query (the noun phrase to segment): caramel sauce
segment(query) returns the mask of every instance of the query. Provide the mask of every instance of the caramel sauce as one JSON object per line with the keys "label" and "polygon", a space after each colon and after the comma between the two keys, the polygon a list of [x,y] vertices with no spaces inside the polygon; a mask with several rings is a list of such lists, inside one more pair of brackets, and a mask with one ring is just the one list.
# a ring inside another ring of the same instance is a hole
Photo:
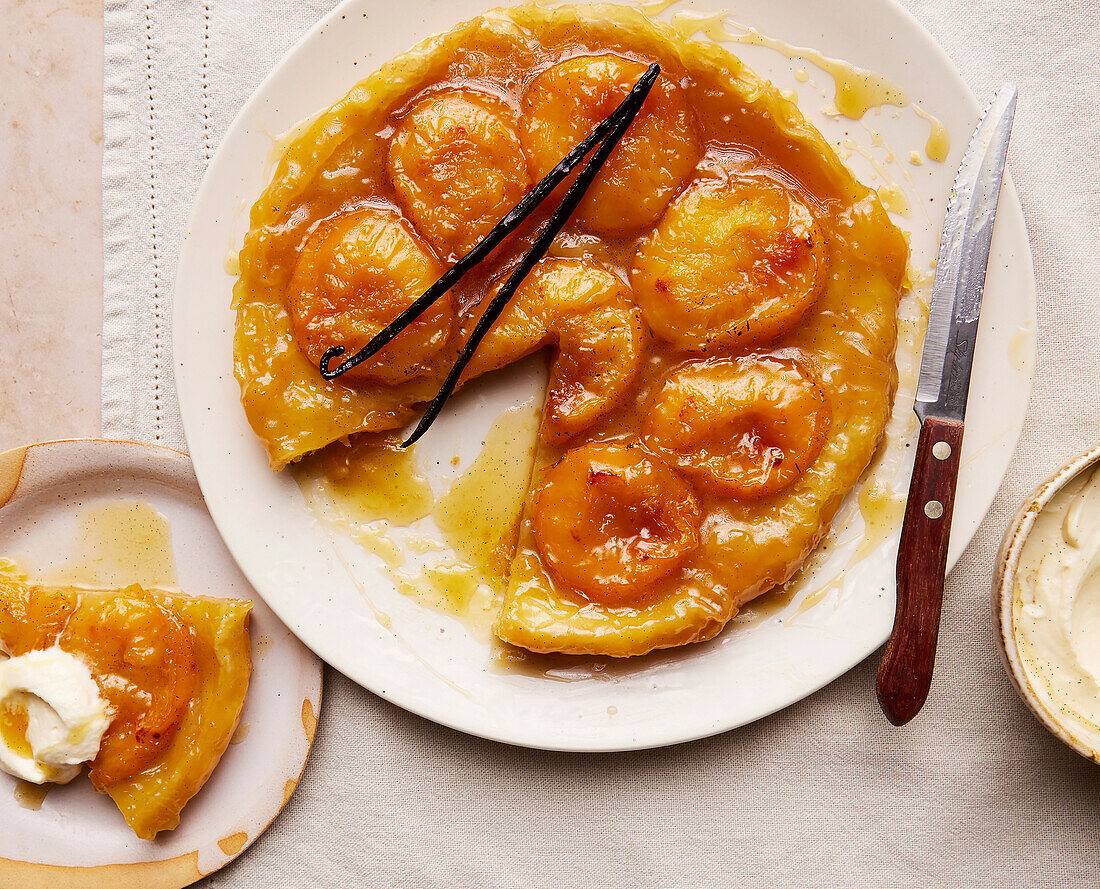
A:
{"label": "caramel sauce", "polygon": [[139,500],[113,500],[96,504],[81,512],[71,557],[57,567],[42,573],[40,582],[53,585],[71,585],[117,589],[136,583],[145,588],[173,589],[179,586],[171,539],[171,530],[167,519],[149,504]]}
{"label": "caramel sauce", "polygon": [[[438,611],[462,617],[470,617],[470,623],[476,626],[482,625],[486,622],[468,614],[479,592],[480,584],[478,573],[466,564],[455,562],[422,567],[419,572],[411,574],[398,574],[394,582],[399,592]],[[487,621],[491,622],[493,616],[491,606],[485,609]]]}
{"label": "caramel sauce", "polygon": [[481,638],[491,638],[491,627],[497,612],[515,542],[515,531],[532,472],[538,415],[533,403],[507,409],[494,422],[476,459],[436,503],[432,515],[449,548],[457,554],[460,560],[422,568],[418,574],[398,576],[397,589],[433,607],[463,619],[470,631]]}
{"label": "caramel sauce", "polygon": [[[384,563],[384,571],[399,592],[437,611],[461,619],[472,634],[488,640],[514,545],[514,533],[531,474],[539,415],[536,405],[532,402],[507,409],[492,423],[478,456],[436,501],[429,482],[417,463],[415,449],[377,448],[370,443],[331,447],[318,457],[307,458],[294,472],[312,510],[327,526],[349,537]],[[436,556],[433,561],[410,566],[411,554]],[[431,517],[434,530],[423,521]]]}
{"label": "caramel sauce", "polygon": [[513,544],[512,537],[531,477],[535,453],[534,443],[538,424],[538,412],[529,404],[505,410],[494,422],[486,437],[482,450],[468,469],[435,504],[433,516],[449,545],[462,557],[479,569],[486,578],[500,577],[503,572],[499,551],[503,542],[509,560]]}
{"label": "caramel sauce", "polygon": [[951,142],[948,131],[941,121],[918,106],[913,106],[913,112],[930,124],[930,133],[925,146],[925,153],[931,160],[943,163],[947,158],[950,150]]}
{"label": "caramel sauce", "polygon": [[[810,62],[833,77],[835,85],[834,103],[838,111],[850,119],[861,119],[870,109],[884,105],[905,107],[910,104],[905,91],[882,75],[827,56],[812,48],[796,46],[766,35],[751,27],[732,21],[728,12],[709,14],[679,12],[672,16],[671,25],[685,40],[699,32],[715,42],[730,42],[764,47],[777,51],[789,58],[800,58]],[[727,26],[737,29],[731,32]]]}
{"label": "caramel sauce", "polygon": [[31,746],[27,739],[26,734],[28,726],[28,712],[24,702],[13,696],[0,705],[0,737],[5,745],[21,756],[32,757],[33,753]]}
{"label": "caramel sauce", "polygon": [[248,736],[250,729],[250,725],[245,722],[240,722],[237,727],[229,742],[233,746],[241,744]]}
{"label": "caramel sauce", "polygon": [[430,514],[433,501],[431,487],[417,464],[415,448],[403,449],[395,439],[386,437],[360,436],[349,446],[335,445],[303,461],[302,471],[308,471],[311,463],[317,462],[327,481],[329,495],[363,521],[382,520],[405,527]]}
{"label": "caramel sauce", "polygon": [[386,440],[381,448],[373,437],[365,436],[352,445],[335,443],[327,449],[305,459],[292,470],[315,516],[330,527],[354,539],[361,547],[380,558],[390,570],[401,567],[405,560],[403,545],[389,532],[393,526],[406,527],[430,515],[433,499],[430,485],[418,466],[415,448],[401,449],[396,441]]}
{"label": "caramel sauce", "polygon": [[776,587],[746,603],[730,620],[730,625],[734,627],[752,624],[768,620],[780,614],[785,610],[796,595],[797,588],[795,582],[799,576],[796,572],[795,578],[782,585]]}
{"label": "caramel sauce", "polygon": [[722,11],[715,13],[703,13],[683,11],[674,13],[671,17],[669,24],[683,39],[687,40],[700,33],[715,42],[721,42],[732,39],[725,28],[728,18],[728,12]]}
{"label": "caramel sauce", "polygon": [[55,785],[48,783],[39,785],[19,779],[14,789],[14,798],[20,807],[33,811],[40,810],[48,794]]}
{"label": "caramel sauce", "polygon": [[[897,162],[897,157],[885,142],[881,134],[860,120],[860,127],[870,135],[872,146],[880,149],[881,159],[873,149],[851,138],[844,139],[845,158],[854,153],[864,158],[870,165],[873,171],[870,175],[871,182],[880,181],[884,183],[876,189],[879,199],[888,211],[904,218],[911,218],[912,210],[908,191],[914,184],[911,174]],[[899,183],[895,178],[891,166],[899,171],[905,184]],[[922,204],[920,208],[927,218],[927,213]]]}
{"label": "caramel sauce", "polygon": [[907,218],[911,216],[911,209],[909,201],[904,192],[895,185],[887,185],[877,188],[877,194],[888,211]]}
{"label": "caramel sauce", "polygon": [[852,564],[861,562],[871,553],[894,531],[899,528],[906,501],[905,497],[888,486],[884,479],[872,478],[865,484],[858,497],[859,510],[864,522],[863,536],[852,557]]}
{"label": "caramel sauce", "polygon": [[[732,21],[729,11],[710,14],[679,12],[673,14],[670,24],[685,40],[699,33],[718,43],[730,42],[769,48],[791,59],[799,58],[808,61],[831,76],[834,82],[833,102],[836,112],[854,120],[862,119],[871,109],[886,106],[909,108],[930,125],[930,134],[923,149],[930,160],[944,162],[950,150],[950,137],[942,122],[920,106],[911,102],[903,89],[879,73],[858,67],[842,60],[829,57],[815,49],[798,46],[764,34],[752,27]],[[806,69],[798,69],[794,76],[801,84],[810,81]],[[639,7],[647,15],[656,15],[673,4],[668,3],[655,10]]]}

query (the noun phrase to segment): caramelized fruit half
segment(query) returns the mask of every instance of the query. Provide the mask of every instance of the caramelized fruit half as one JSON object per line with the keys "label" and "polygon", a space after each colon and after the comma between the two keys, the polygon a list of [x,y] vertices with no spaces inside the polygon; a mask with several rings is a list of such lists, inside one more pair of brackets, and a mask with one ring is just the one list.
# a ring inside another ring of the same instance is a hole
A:
{"label": "caramelized fruit half", "polygon": [[401,206],[422,234],[442,256],[461,256],[475,246],[525,194],[530,184],[525,159],[509,109],[499,100],[478,91],[465,89],[444,91],[420,100],[402,119],[390,144],[387,167]]}
{"label": "caramelized fruit half", "polygon": [[728,177],[698,181],[672,204],[656,228],[640,243],[630,280],[644,316],[654,333],[681,349],[696,352],[745,348],[772,341],[796,325],[813,305],[825,283],[826,250],[823,235],[809,207],[788,188],[766,177]]}
{"label": "caramelized fruit half", "polygon": [[58,642],[62,649],[80,657],[88,665],[108,705],[111,721],[89,775],[97,790],[101,791],[144,770],[166,749],[176,732],[196,686],[196,664],[191,630],[178,615],[138,588],[125,597],[118,597],[95,608],[76,608]]}
{"label": "caramelized fruit half", "polygon": [[559,462],[547,470],[533,505],[533,529],[538,548],[556,576],[594,602],[606,605],[632,605],[643,599],[651,586],[677,568],[698,547],[701,512],[693,492],[670,468],[638,446],[602,443],[586,445],[567,452]]}
{"label": "caramelized fruit half", "polygon": [[[503,367],[546,345],[556,343],[559,349],[553,364],[542,429],[544,440],[564,439],[588,428],[624,401],[640,369],[646,336],[639,311],[631,302],[629,288],[613,273],[590,262],[566,259],[543,260],[521,284],[511,302],[483,340],[466,371],[466,379]],[[470,317],[465,326],[471,330],[477,319]]]}
{"label": "caramelized fruit half", "polygon": [[[346,358],[361,348],[440,277],[444,268],[403,219],[392,211],[367,208],[329,220],[311,234],[298,261],[288,293],[288,308],[297,342],[313,364],[318,365],[327,348],[344,345]],[[343,379],[366,379],[395,384],[426,374],[425,363],[443,348],[451,331],[453,308],[450,296],[446,294],[411,324],[377,355],[353,369]]]}
{"label": "caramelized fruit half", "polygon": [[668,377],[650,405],[642,427],[645,444],[707,488],[741,499],[754,499],[772,495],[793,483],[817,459],[827,437],[830,419],[828,404],[809,355],[790,348],[778,354],[702,360],[683,365]]}
{"label": "caramelized fruit half", "polygon": [[[583,199],[576,216],[582,226],[595,232],[614,233],[632,231],[654,223],[694,169],[701,153],[700,142],[687,99],[671,77],[663,76],[656,81],[640,112]],[[613,54],[577,56],[549,67],[534,78],[523,98],[520,138],[536,178],[542,178],[620,104],[648,66]]]}

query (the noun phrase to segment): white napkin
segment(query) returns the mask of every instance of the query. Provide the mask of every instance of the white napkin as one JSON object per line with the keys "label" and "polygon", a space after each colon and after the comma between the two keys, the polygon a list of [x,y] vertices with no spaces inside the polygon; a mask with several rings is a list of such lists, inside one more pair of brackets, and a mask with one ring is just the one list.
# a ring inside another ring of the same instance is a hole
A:
{"label": "white napkin", "polygon": [[[952,0],[908,0],[909,9],[931,30],[980,98],[1011,77],[1022,94],[1010,162],[1030,226],[1039,286],[1039,370],[1025,436],[994,507],[949,580],[936,683],[927,709],[905,729],[888,728],[873,701],[874,658],[806,701],[737,732],[668,750],[609,756],[573,756],[516,750],[466,737],[399,711],[330,671],[318,743],[299,790],[284,814],[238,863],[206,886],[528,887],[538,885],[664,887],[759,885],[1010,887],[1095,885],[1100,771],[1048,736],[1016,699],[998,663],[988,605],[991,565],[1009,516],[1037,480],[1100,437],[1096,395],[1100,388],[1096,220],[1100,218],[1100,115],[1096,113],[1100,27],[1091,4],[1070,0],[1004,0],[995,4],[960,4]],[[105,270],[103,412],[104,434],[183,446],[171,375],[171,294],[178,248],[201,173],[235,112],[289,45],[332,5],[328,0],[192,0],[187,3],[107,0],[105,11],[104,192]]]}
{"label": "white napkin", "polygon": [[180,243],[203,172],[238,109],[285,51],[335,4],[330,0],[195,0],[157,3],[105,0],[103,212],[104,230],[103,435],[147,441],[182,449],[186,448],[175,395],[170,328],[175,271]]}

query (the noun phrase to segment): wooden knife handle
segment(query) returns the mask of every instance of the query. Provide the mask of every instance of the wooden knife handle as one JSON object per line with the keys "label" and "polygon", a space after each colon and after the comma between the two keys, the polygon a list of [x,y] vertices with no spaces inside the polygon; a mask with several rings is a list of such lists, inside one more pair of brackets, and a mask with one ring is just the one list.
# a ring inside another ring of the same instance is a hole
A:
{"label": "wooden knife handle", "polygon": [[928,417],[922,425],[900,539],[896,574],[897,604],[894,626],[877,673],[877,696],[884,712],[893,725],[904,725],[918,713],[927,698],[934,666],[942,603],[952,513],[961,453],[963,422]]}

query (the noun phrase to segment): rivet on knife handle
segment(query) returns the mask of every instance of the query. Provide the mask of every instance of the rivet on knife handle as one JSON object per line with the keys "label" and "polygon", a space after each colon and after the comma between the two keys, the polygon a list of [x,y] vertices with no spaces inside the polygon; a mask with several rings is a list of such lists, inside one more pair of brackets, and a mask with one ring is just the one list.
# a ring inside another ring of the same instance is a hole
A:
{"label": "rivet on knife handle", "polygon": [[896,725],[905,724],[920,710],[928,694],[935,660],[951,521],[963,434],[963,423],[952,420],[929,418],[922,427],[899,546],[897,577],[898,604],[893,630],[878,671],[877,692],[881,706],[890,721]]}

